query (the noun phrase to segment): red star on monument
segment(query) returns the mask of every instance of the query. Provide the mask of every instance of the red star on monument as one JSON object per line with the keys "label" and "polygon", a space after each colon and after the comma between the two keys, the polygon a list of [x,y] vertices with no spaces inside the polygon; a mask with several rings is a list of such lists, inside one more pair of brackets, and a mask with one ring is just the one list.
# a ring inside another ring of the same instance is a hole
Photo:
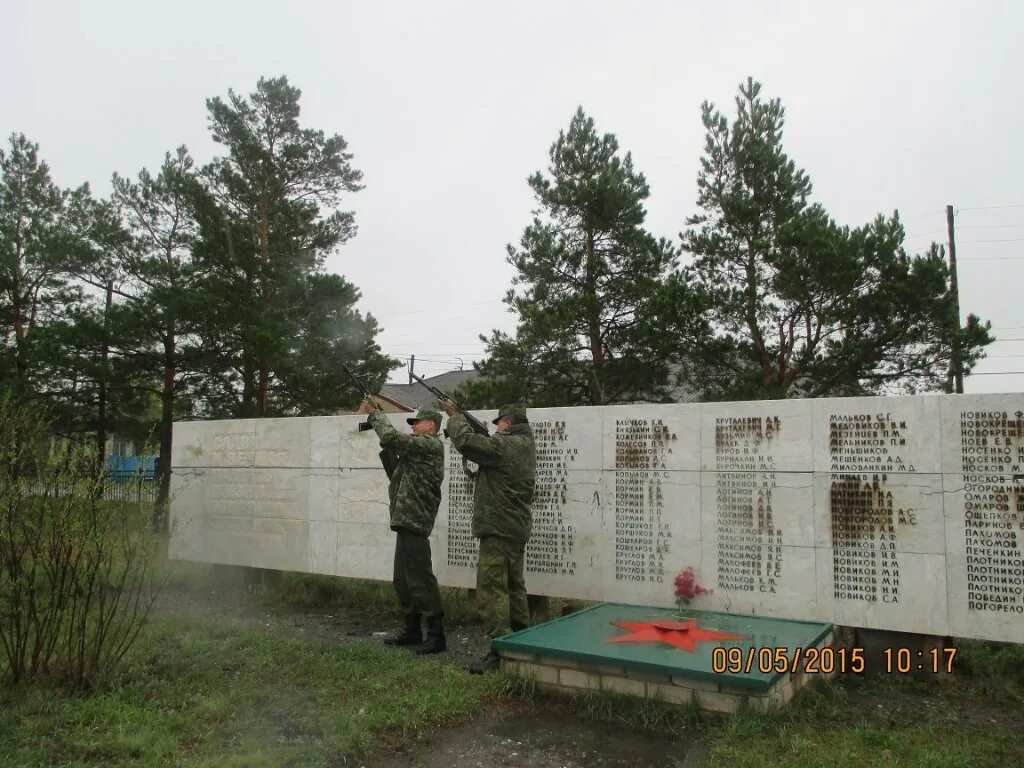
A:
{"label": "red star on monument", "polygon": [[633,622],[629,621],[613,621],[613,625],[630,631],[632,633],[609,639],[605,642],[661,642],[692,653],[698,642],[731,639],[741,640],[746,638],[742,636],[699,627],[696,618],[681,622],[675,621]]}

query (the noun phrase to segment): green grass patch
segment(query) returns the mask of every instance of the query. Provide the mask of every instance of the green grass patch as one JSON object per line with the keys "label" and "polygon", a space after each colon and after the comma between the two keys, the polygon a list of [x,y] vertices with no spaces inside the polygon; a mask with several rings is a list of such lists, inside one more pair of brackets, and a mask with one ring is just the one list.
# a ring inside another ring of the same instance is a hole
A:
{"label": "green grass patch", "polygon": [[710,751],[707,768],[760,768],[783,765],[793,768],[860,768],[867,766],[910,768],[964,768],[999,767],[1024,764],[1024,746],[1019,735],[1005,732],[986,733],[925,726],[895,729],[856,722],[856,713],[851,713],[851,723],[824,727],[822,723],[795,721],[765,722],[757,718],[735,716],[708,740]]}
{"label": "green grass patch", "polygon": [[465,717],[482,707],[488,684],[451,666],[430,663],[370,643],[336,646],[277,638],[260,632],[223,628],[208,623],[156,620],[146,628],[121,676],[104,691],[81,697],[39,688],[0,692],[0,749],[5,765],[34,766],[311,766],[341,764],[381,743],[400,747],[435,726]]}
{"label": "green grass patch", "polygon": [[1024,733],[1007,723],[978,728],[978,718],[962,724],[951,712],[967,712],[990,705],[982,692],[968,682],[924,681],[894,676],[840,678],[803,692],[789,709],[762,713],[745,710],[730,718],[705,725],[705,740],[709,749],[708,768],[760,768],[768,766],[859,768],[866,766],[902,768],[981,768],[1024,764]]}
{"label": "green grass patch", "polygon": [[819,684],[803,692],[788,709],[765,712],[744,709],[730,717],[701,714],[695,706],[683,708],[660,702],[602,692],[584,693],[569,697],[538,692],[531,681],[499,675],[491,676],[492,694],[519,699],[533,706],[652,733],[652,737],[698,738],[707,749],[706,768],[796,768],[888,766],[895,768],[982,768],[1024,765],[1024,733],[1017,724],[1024,712],[1015,702],[995,703],[968,677],[938,682],[893,676],[851,677]]}
{"label": "green grass patch", "polygon": [[1001,699],[1024,701],[1024,646],[1015,644],[986,641],[959,639],[957,645],[959,650],[956,659],[957,671],[970,677],[973,685],[979,688],[984,694]]}

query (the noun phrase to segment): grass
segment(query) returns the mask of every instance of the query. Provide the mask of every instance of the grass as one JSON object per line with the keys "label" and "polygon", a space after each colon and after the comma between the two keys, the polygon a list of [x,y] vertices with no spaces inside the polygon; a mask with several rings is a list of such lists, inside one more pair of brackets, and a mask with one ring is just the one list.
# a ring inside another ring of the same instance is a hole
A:
{"label": "grass", "polygon": [[999,643],[974,640],[960,640],[958,653],[959,671],[971,678],[976,687],[986,695],[998,699],[1011,700],[1019,702],[1024,701],[1024,646],[1007,643]]}
{"label": "grass", "polygon": [[847,677],[823,682],[803,692],[789,709],[762,713],[746,709],[729,718],[703,716],[694,708],[679,708],[664,703],[605,693],[588,693],[569,698],[540,694],[531,682],[508,678],[496,692],[523,700],[535,707],[573,713],[577,716],[685,740],[698,738],[706,748],[705,768],[776,768],[780,766],[858,768],[869,766],[901,768],[982,768],[1024,765],[1024,734],[1018,725],[1023,714],[1020,679],[1024,673],[1024,646],[976,641],[960,641],[961,664],[956,676],[924,681],[902,676]]}
{"label": "grass", "polygon": [[[568,699],[540,694],[533,682],[499,674],[471,678],[453,665],[433,663],[368,642],[332,646],[316,641],[286,638],[217,619],[175,620],[154,616],[115,680],[90,696],[77,696],[41,686],[0,692],[0,764],[28,768],[47,766],[336,766],[350,764],[378,748],[403,749],[434,729],[466,720],[498,700],[513,699],[536,711],[554,710],[664,736],[699,739],[707,749],[707,768],[854,766],[953,768],[1024,765],[1024,735],[1018,724],[1024,712],[1024,646],[962,640],[954,677],[924,682],[902,677],[844,678],[806,690],[788,710],[765,713],[746,711],[727,719],[702,718],[696,710],[607,694],[588,694]],[[394,613],[394,598],[389,584],[290,573],[244,582],[239,571],[198,564],[161,565],[174,589],[202,591],[232,583],[269,612],[280,606],[344,606],[349,615]],[[446,613],[456,622],[470,619],[471,606],[463,590],[444,590]],[[973,719],[941,716],[946,711],[974,714]]]}
{"label": "grass", "polygon": [[996,767],[1020,765],[1024,759],[1024,752],[1019,737],[1007,733],[983,734],[942,730],[927,726],[894,730],[854,722],[844,727],[824,728],[818,723],[753,723],[739,716],[717,733],[711,745],[707,768],[758,768],[781,765],[797,768],[859,768],[866,766],[913,768],[964,768],[986,766]]}
{"label": "grass", "polygon": [[262,632],[223,628],[207,623],[156,619],[146,628],[120,678],[105,691],[86,697],[63,696],[42,688],[0,692],[0,754],[5,755],[5,765],[32,767],[104,765],[171,766],[334,766],[381,743],[399,748],[432,727],[467,717],[483,705],[488,684],[452,667],[428,663],[369,643],[338,647],[279,638]]}
{"label": "grass", "polygon": [[960,722],[954,714],[958,708],[984,707],[991,703],[974,683],[965,680],[959,683],[918,681],[909,678],[880,676],[868,678],[840,678],[805,691],[789,709],[769,713],[743,712],[710,728],[708,768],[759,768],[768,765],[850,768],[869,766],[909,768],[967,768],[1024,765],[1024,739],[1017,727],[979,727],[979,722]]}

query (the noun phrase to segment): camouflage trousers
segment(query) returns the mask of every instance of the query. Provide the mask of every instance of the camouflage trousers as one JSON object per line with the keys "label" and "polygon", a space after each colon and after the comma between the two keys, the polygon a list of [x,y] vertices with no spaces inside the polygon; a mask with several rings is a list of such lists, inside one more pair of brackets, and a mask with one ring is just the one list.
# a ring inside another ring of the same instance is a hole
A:
{"label": "camouflage trousers", "polygon": [[528,626],[530,618],[524,574],[525,544],[493,536],[480,537],[476,594],[477,606],[487,632],[493,638],[509,633],[513,627],[520,628]]}
{"label": "camouflage trousers", "polygon": [[437,581],[432,571],[431,551],[428,538],[420,534],[404,530],[398,530],[394,558],[393,584],[403,614],[408,617],[422,615],[428,623],[443,618],[441,598]]}

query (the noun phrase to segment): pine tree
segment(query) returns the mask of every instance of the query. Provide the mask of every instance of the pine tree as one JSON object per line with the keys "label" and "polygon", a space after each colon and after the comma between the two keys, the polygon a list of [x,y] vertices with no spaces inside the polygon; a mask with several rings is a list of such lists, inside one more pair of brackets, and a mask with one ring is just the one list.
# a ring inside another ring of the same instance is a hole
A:
{"label": "pine tree", "polygon": [[[508,246],[508,261],[517,271],[504,302],[520,317],[515,338],[496,331],[487,341],[489,358],[479,365],[483,379],[468,386],[470,402],[491,405],[516,398],[536,405],[603,404],[635,400],[658,400],[664,396],[674,349],[659,328],[654,308],[661,297],[666,277],[676,265],[676,253],[667,241],[654,238],[644,227],[649,188],[643,175],[634,168],[630,153],[622,154],[614,134],[598,135],[593,119],[579,109],[551,148],[548,174],[537,172],[528,179],[540,209],[523,234],[518,247]],[[677,305],[687,302],[685,291],[677,295]]]}
{"label": "pine tree", "polygon": [[60,321],[66,313],[82,305],[85,296],[73,276],[83,269],[91,254],[80,245],[69,222],[69,209],[84,202],[88,195],[87,186],[74,191],[63,190],[51,181],[48,165],[39,158],[39,145],[31,143],[23,134],[12,134],[7,152],[0,150],[0,385],[14,392],[16,397],[29,397],[46,382],[39,369],[40,331]]}
{"label": "pine tree", "polygon": [[175,404],[189,377],[199,375],[201,354],[197,346],[198,321],[205,313],[207,304],[197,297],[205,275],[191,257],[199,234],[193,203],[199,191],[193,160],[184,146],[166,155],[159,171],[155,176],[143,168],[135,181],[114,174],[112,201],[129,235],[117,251],[115,267],[120,278],[117,293],[119,301],[111,317],[118,331],[114,340],[117,374],[123,388],[141,395],[147,392],[158,404],[160,416],[155,433],[159,444],[157,467],[160,486],[153,517],[154,529],[163,528],[169,494],[173,425],[176,416],[186,415]]}
{"label": "pine tree", "polygon": [[944,386],[953,340],[959,334],[966,371],[976,362],[991,339],[979,319],[971,314],[965,329],[957,332],[945,263],[937,247],[920,257],[907,256],[902,247],[904,232],[898,216],[880,216],[855,230],[837,225],[819,203],[810,203],[811,181],[782,150],[784,111],[779,99],[763,100],[760,84],[748,78],[736,99],[737,116],[731,123],[708,102],[702,108],[707,143],[698,178],[698,204],[703,212],[688,220],[682,248],[695,259],[682,278],[705,296],[715,334],[700,339],[690,351],[690,382],[708,399],[743,399],[818,396],[935,389]]}
{"label": "pine tree", "polygon": [[281,78],[261,79],[248,99],[229,91],[227,101],[214,97],[207,101],[213,138],[227,148],[227,155],[214,161],[204,172],[211,194],[220,207],[227,228],[245,227],[244,237],[234,239],[230,252],[222,253],[238,290],[234,295],[239,318],[247,324],[237,338],[243,345],[241,356],[242,415],[269,415],[271,380],[278,366],[287,365],[288,340],[295,336],[303,308],[297,298],[305,294],[310,277],[320,269],[324,256],[356,233],[353,213],[336,210],[343,193],[360,190],[361,172],[352,168],[346,142],[341,135],[325,136],[322,131],[299,127],[300,91]]}

